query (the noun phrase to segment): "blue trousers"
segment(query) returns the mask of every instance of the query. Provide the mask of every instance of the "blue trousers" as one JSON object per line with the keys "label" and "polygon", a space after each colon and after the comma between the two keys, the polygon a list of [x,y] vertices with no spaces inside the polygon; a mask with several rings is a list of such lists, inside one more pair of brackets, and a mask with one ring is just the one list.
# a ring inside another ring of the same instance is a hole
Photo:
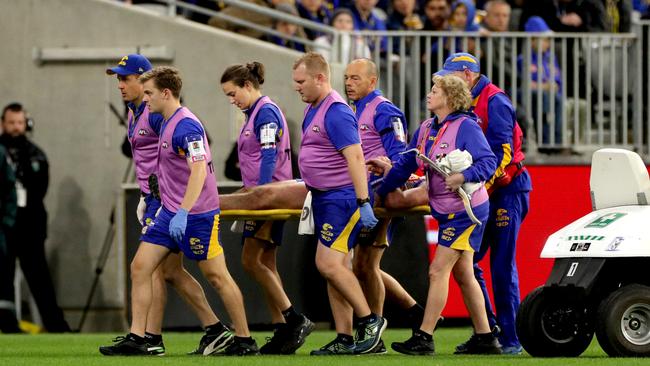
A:
{"label": "blue trousers", "polygon": [[[516,244],[520,226],[528,211],[529,203],[529,191],[508,192],[500,193],[498,189],[490,197],[490,212],[480,250],[474,254],[474,273],[484,295],[486,308],[491,328],[498,324],[501,329],[500,341],[503,347],[520,346],[516,333],[515,324],[516,316],[520,302],[519,282],[516,264]],[[493,310],[483,276],[483,272],[478,264],[484,257],[489,248],[490,250],[490,265],[492,280],[492,287],[496,310],[496,317]]]}

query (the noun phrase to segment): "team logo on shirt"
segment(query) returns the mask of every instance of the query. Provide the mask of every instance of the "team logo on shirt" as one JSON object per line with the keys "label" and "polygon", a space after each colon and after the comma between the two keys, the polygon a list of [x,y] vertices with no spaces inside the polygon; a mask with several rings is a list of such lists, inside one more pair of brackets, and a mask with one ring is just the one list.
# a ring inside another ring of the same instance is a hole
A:
{"label": "team logo on shirt", "polygon": [[138,132],[138,135],[143,136],[148,134],[148,131],[144,129],[140,129]]}
{"label": "team logo on shirt", "polygon": [[365,131],[369,130],[369,128],[366,124],[362,124],[360,127],[360,130]]}
{"label": "team logo on shirt", "polygon": [[314,126],[312,129],[312,131],[316,132],[314,133],[318,133],[320,132],[320,128],[318,126]]}
{"label": "team logo on shirt", "polygon": [[162,148],[164,148],[164,149],[168,148],[168,144],[165,140],[162,144]]}
{"label": "team logo on shirt", "polygon": [[250,130],[246,130],[244,133],[245,138],[246,137],[249,137],[251,134]]}
{"label": "team logo on shirt", "polygon": [[445,149],[445,148],[449,147],[449,144],[445,142],[444,142],[442,143],[441,143],[440,147],[441,149]]}

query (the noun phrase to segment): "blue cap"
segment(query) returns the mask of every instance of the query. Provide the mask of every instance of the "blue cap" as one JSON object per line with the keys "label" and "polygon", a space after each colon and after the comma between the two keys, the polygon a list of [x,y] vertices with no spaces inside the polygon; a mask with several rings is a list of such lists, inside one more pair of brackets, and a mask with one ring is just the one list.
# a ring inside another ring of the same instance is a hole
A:
{"label": "blue cap", "polygon": [[524,31],[534,33],[543,33],[552,32],[550,28],[547,24],[541,17],[537,16],[531,16],[526,22],[524,26]]}
{"label": "blue cap", "polygon": [[455,72],[460,71],[469,70],[476,73],[480,73],[480,64],[477,58],[472,55],[468,53],[455,53],[450,56],[446,59],[442,69],[435,73],[434,75],[439,76],[443,76]]}
{"label": "blue cap", "polygon": [[116,67],[110,68],[105,71],[109,75],[117,74],[123,76],[131,75],[136,74],[140,75],[152,69],[152,65],[147,58],[141,55],[137,54],[130,54],[123,57],[120,61]]}

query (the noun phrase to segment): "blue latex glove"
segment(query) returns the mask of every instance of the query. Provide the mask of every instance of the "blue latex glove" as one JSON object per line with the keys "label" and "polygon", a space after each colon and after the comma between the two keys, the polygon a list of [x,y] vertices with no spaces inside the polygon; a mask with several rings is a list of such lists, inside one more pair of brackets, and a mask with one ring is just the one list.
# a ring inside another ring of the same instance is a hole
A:
{"label": "blue latex glove", "polygon": [[377,218],[374,215],[373,209],[370,203],[366,202],[360,208],[360,219],[363,227],[370,229],[374,228],[374,227],[378,222]]}
{"label": "blue latex glove", "polygon": [[170,221],[169,226],[169,232],[173,240],[180,243],[185,233],[187,222],[188,211],[182,208],[181,208]]}

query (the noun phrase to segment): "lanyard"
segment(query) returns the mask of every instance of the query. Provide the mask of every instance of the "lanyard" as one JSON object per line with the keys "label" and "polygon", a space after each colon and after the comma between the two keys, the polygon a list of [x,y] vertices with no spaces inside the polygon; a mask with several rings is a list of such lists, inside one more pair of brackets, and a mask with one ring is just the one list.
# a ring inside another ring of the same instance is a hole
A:
{"label": "lanyard", "polygon": [[[449,120],[444,125],[438,132],[434,138],[433,143],[429,150],[427,154],[425,154],[426,146],[426,142],[428,138],[431,131],[431,127],[429,126],[426,130],[420,146],[418,146],[419,153],[429,156],[436,146],[437,146],[449,125]],[[433,125],[433,120],[430,125]]]}

